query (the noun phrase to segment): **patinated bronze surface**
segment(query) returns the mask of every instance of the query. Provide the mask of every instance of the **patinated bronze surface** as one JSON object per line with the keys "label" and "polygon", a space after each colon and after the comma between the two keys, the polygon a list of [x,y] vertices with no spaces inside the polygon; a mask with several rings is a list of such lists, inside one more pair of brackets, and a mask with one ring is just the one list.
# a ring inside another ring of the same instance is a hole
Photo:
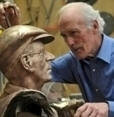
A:
{"label": "patinated bronze surface", "polygon": [[53,111],[49,105],[46,97],[42,92],[34,90],[26,89],[25,90],[21,90],[9,95],[1,100],[0,113],[0,117],[23,117],[23,116],[27,117],[24,115],[28,115],[34,117],[43,117],[41,116],[50,117],[56,117],[56,116]]}
{"label": "patinated bronze surface", "polygon": [[[29,114],[30,113],[36,116],[42,116],[42,114],[51,116],[53,115],[53,113],[44,94],[40,92],[38,92],[44,83],[51,79],[50,71],[51,71],[49,62],[53,59],[54,56],[50,53],[45,50],[44,45],[52,41],[53,41],[54,37],[42,29],[33,26],[23,25],[16,25],[18,26],[13,26],[5,30],[0,36],[0,69],[8,79],[8,83],[5,88],[4,92],[0,99],[0,117],[16,117],[19,111],[21,115],[20,114],[17,116],[22,116],[21,112],[29,112],[25,114]],[[33,89],[32,91],[30,90]]]}

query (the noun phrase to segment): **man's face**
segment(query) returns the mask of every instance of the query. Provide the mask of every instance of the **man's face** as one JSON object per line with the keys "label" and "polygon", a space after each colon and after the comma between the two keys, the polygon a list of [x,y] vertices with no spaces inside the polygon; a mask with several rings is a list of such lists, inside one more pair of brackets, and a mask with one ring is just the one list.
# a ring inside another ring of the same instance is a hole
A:
{"label": "man's face", "polygon": [[32,68],[34,69],[33,71],[33,75],[39,79],[36,80],[43,81],[47,81],[51,79],[51,74],[50,76],[51,68],[51,67],[49,63],[53,58],[54,60],[54,56],[50,53],[45,50],[44,45],[40,42],[35,42],[31,44],[32,50],[33,51],[29,54],[31,58],[32,64]]}
{"label": "man's face", "polygon": [[99,40],[96,35],[96,33],[98,30],[96,25],[95,27],[93,23],[93,27],[92,25],[91,28],[88,28],[86,23],[85,22],[82,17],[78,16],[77,17],[72,15],[73,16],[65,16],[62,18],[61,19],[59,23],[60,32],[64,39],[67,44],[73,53],[76,55],[78,59],[83,59],[87,57],[95,54],[96,53],[96,49],[98,49],[99,44]]}

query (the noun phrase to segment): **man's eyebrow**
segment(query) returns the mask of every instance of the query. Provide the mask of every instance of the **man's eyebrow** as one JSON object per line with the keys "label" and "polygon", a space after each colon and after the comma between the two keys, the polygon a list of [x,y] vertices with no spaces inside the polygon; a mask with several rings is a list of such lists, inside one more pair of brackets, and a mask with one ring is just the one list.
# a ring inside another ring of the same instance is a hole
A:
{"label": "man's eyebrow", "polygon": [[64,33],[60,33],[61,36],[65,36],[65,34]]}

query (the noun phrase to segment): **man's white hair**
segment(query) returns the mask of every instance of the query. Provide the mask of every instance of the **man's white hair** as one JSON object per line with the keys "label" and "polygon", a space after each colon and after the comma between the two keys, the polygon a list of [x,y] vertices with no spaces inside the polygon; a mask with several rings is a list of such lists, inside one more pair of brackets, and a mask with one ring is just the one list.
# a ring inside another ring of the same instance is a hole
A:
{"label": "man's white hair", "polygon": [[86,3],[82,2],[77,2],[73,3],[70,3],[62,7],[59,12],[59,16],[61,16],[66,10],[74,8],[72,9],[76,10],[74,9],[78,7],[80,11],[80,13],[81,11],[84,17],[87,22],[88,27],[91,27],[92,23],[92,21],[97,21],[99,26],[99,29],[100,33],[103,33],[105,23],[103,19],[100,15],[99,11],[94,9],[93,7]]}

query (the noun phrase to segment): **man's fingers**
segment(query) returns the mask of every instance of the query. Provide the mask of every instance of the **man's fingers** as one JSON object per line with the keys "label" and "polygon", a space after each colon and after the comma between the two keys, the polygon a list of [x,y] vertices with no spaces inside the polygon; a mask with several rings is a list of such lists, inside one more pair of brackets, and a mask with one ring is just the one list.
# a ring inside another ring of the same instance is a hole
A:
{"label": "man's fingers", "polygon": [[76,113],[75,113],[74,117],[81,117],[82,113],[89,107],[85,104],[83,105],[77,109]]}
{"label": "man's fingers", "polygon": [[3,3],[0,3],[0,13],[3,14],[5,13],[4,7]]}
{"label": "man's fingers", "polygon": [[108,117],[108,104],[106,103],[87,103],[83,105],[79,108],[77,110],[74,116],[75,117]]}
{"label": "man's fingers", "polygon": [[0,12],[0,24],[3,28],[7,28],[8,26],[5,15],[4,13]]}
{"label": "man's fingers", "polygon": [[4,28],[6,29],[7,28],[11,26],[19,24],[19,18],[20,14],[19,9],[16,5],[17,4],[13,4],[9,2],[5,2],[7,3],[0,3],[0,25]]}
{"label": "man's fingers", "polygon": [[98,112],[99,111],[95,110],[87,117],[96,117],[98,113]]}
{"label": "man's fingers", "polygon": [[93,113],[93,109],[91,107],[87,107],[87,108],[83,113],[82,111],[81,117],[90,117],[91,113]]}

